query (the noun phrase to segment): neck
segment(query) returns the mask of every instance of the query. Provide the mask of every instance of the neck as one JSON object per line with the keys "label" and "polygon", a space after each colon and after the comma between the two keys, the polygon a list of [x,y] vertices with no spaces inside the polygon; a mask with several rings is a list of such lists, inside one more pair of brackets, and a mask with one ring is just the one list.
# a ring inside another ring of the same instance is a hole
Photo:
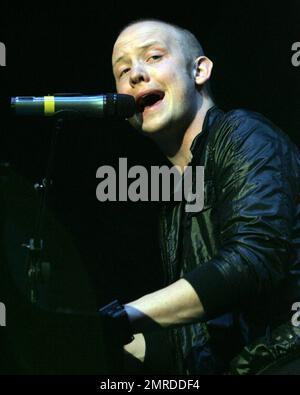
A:
{"label": "neck", "polygon": [[159,147],[164,154],[174,166],[178,166],[182,173],[185,167],[189,164],[192,158],[192,154],[190,150],[192,143],[197,134],[201,133],[205,117],[207,112],[214,104],[210,98],[205,97],[202,98],[197,111],[191,122],[189,124],[187,128],[176,133],[175,134],[173,130],[160,136],[156,141]]}

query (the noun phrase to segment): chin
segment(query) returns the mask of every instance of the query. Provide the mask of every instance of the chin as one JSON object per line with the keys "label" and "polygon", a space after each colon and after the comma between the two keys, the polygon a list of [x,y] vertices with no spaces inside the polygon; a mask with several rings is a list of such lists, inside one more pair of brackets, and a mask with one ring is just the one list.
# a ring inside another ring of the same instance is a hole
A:
{"label": "chin", "polygon": [[156,117],[148,116],[145,120],[141,114],[137,114],[129,120],[131,126],[145,135],[151,135],[159,133],[164,131],[165,130],[168,123],[166,119],[162,119],[162,117]]}
{"label": "chin", "polygon": [[142,122],[130,121],[131,126],[138,131],[144,134],[151,134],[159,131],[160,129],[160,128],[154,125],[148,125]]}
{"label": "chin", "polygon": [[162,119],[148,119],[141,124],[141,129],[144,133],[149,134],[153,134],[162,132],[167,129],[167,122],[163,122]]}
{"label": "chin", "polygon": [[163,131],[164,129],[160,127],[156,126],[142,126],[140,129],[143,134],[146,135],[152,135],[157,134]]}

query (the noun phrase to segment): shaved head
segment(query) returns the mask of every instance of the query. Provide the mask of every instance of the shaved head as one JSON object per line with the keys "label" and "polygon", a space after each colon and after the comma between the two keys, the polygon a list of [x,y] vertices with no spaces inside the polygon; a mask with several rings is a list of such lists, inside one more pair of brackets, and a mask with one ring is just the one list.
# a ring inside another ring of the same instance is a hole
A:
{"label": "shaved head", "polygon": [[186,56],[187,62],[189,68],[199,56],[204,56],[204,52],[201,45],[193,33],[188,30],[181,27],[177,25],[163,21],[158,19],[150,18],[142,19],[133,21],[126,25],[119,33],[120,34],[128,28],[134,25],[141,23],[148,22],[152,22],[167,26],[168,27],[173,29],[175,34],[178,38],[178,42]]}

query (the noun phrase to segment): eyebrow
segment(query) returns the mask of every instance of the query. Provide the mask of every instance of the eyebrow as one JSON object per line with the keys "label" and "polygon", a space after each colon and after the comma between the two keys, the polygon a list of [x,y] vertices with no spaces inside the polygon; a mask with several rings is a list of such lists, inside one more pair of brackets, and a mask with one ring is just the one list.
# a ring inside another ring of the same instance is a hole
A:
{"label": "eyebrow", "polygon": [[[162,46],[162,43],[158,41],[154,40],[153,40],[149,42],[147,42],[137,48],[139,49],[143,49],[143,50],[148,48],[154,45],[158,45]],[[127,55],[123,55],[119,57],[118,57],[116,61],[113,63],[113,67],[115,67],[117,63],[118,63],[123,60],[126,59]]]}

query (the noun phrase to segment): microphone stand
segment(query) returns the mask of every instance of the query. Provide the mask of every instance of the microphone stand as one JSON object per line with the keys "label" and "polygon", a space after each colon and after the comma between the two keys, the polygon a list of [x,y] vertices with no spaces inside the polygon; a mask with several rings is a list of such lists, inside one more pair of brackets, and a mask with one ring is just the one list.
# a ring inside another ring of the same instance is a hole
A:
{"label": "microphone stand", "polygon": [[[28,363],[24,368],[31,374],[49,374],[80,374],[84,373],[91,374],[116,374],[123,370],[123,353],[120,339],[112,339],[112,344],[108,345],[105,339],[106,334],[103,319],[98,312],[92,313],[62,309],[50,310],[39,305],[39,284],[50,276],[51,263],[43,261],[44,245],[43,231],[46,211],[46,203],[49,190],[52,184],[52,176],[58,136],[62,130],[66,119],[77,119],[79,114],[75,111],[59,111],[54,116],[54,121],[46,167],[45,176],[41,183],[35,183],[34,188],[40,193],[39,204],[33,235],[27,243],[22,244],[28,251],[26,271],[29,287],[29,297],[30,303],[26,311],[26,320],[31,323],[30,330],[26,332],[25,337],[28,343],[33,345],[34,349]],[[90,339],[90,344],[82,342],[82,332]],[[19,323],[19,317],[15,317],[15,326]],[[61,360],[56,358],[58,351],[62,356]],[[86,357],[87,352],[89,356],[88,361]]]}
{"label": "microphone stand", "polygon": [[62,131],[66,114],[63,110],[55,115],[53,129],[51,135],[51,139],[45,175],[41,183],[38,182],[34,184],[34,187],[39,194],[39,205],[34,230],[34,236],[30,238],[28,242],[21,245],[28,249],[28,253],[26,269],[28,282],[29,294],[29,299],[32,304],[37,304],[39,297],[39,283],[44,282],[50,277],[51,263],[43,261],[44,244],[43,233],[47,196],[48,198],[48,192],[52,184],[52,178],[51,180],[54,165],[55,151],[58,135]]}

